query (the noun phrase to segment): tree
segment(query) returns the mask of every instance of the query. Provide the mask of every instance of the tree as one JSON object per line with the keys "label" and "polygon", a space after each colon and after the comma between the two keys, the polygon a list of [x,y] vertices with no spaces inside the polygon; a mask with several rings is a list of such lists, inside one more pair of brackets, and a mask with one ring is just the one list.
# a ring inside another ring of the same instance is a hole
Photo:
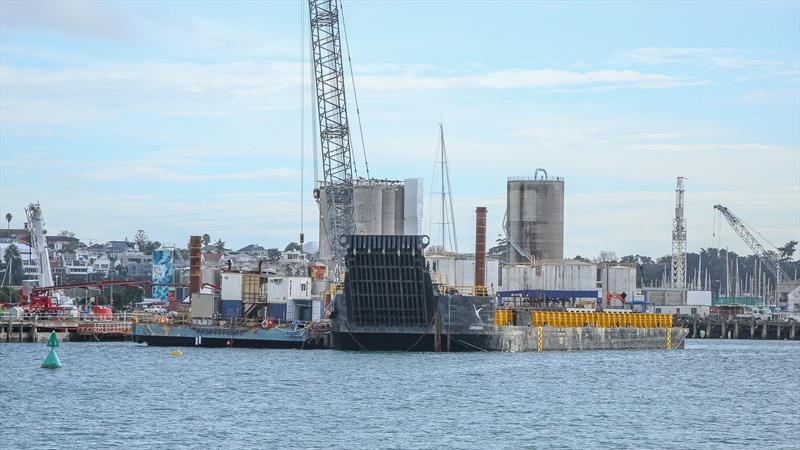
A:
{"label": "tree", "polygon": [[206,247],[210,245],[211,239],[209,234],[206,233],[202,235],[201,240],[202,244]]}
{"label": "tree", "polygon": [[148,254],[152,254],[154,250],[155,250],[161,247],[161,243],[157,241],[151,241],[143,230],[139,229],[134,238],[135,242],[138,247],[139,251]]}
{"label": "tree", "polygon": [[214,250],[218,253],[222,253],[226,251],[225,244],[225,242],[220,239],[218,239],[218,240],[213,246]]}
{"label": "tree", "polygon": [[7,229],[10,229],[10,221],[11,221],[13,216],[12,215],[11,213],[6,213],[5,215],[5,219],[7,222]]}
{"label": "tree", "polygon": [[616,262],[617,258],[616,253],[612,251],[607,251],[605,250],[600,252],[598,259],[601,262]]}
{"label": "tree", "polygon": [[781,262],[787,262],[792,260],[792,257],[795,252],[798,241],[791,240],[782,247],[778,247],[778,250],[780,253]]}
{"label": "tree", "polygon": [[18,248],[14,244],[10,244],[6,249],[3,255],[3,258],[5,262],[5,268],[4,279],[7,280],[10,285],[18,285],[21,283],[23,276],[22,262]]}
{"label": "tree", "polygon": [[280,261],[281,257],[281,253],[279,249],[277,248],[271,248],[267,249],[267,259],[270,261],[275,262]]}
{"label": "tree", "polygon": [[59,236],[75,237],[76,233],[68,230],[63,230],[59,232],[58,235]]}
{"label": "tree", "polygon": [[295,250],[298,251],[302,251],[302,247],[297,243],[295,242],[291,242],[286,246],[284,251],[291,251]]}

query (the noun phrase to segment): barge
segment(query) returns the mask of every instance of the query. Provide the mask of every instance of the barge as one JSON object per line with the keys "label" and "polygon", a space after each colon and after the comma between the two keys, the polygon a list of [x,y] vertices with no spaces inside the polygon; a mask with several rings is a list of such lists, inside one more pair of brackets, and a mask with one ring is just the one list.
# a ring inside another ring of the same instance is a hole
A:
{"label": "barge", "polygon": [[221,326],[217,325],[209,326],[199,326],[183,324],[136,323],[133,326],[133,341],[143,343],[154,346],[232,347],[243,348],[274,348],[283,349],[290,348],[305,349],[328,348],[330,338],[324,327],[314,326],[294,326],[289,324],[278,326],[265,327],[258,325],[247,326],[237,325]]}
{"label": "barge", "polygon": [[377,351],[517,351],[647,349],[680,349],[689,330],[673,326],[670,315],[588,311],[584,312],[544,311],[523,307],[499,307],[486,288],[478,286],[465,293],[443,285],[434,285],[424,252],[429,240],[426,236],[353,235],[346,238],[346,249],[344,291],[335,297],[331,323],[334,348],[346,350]]}

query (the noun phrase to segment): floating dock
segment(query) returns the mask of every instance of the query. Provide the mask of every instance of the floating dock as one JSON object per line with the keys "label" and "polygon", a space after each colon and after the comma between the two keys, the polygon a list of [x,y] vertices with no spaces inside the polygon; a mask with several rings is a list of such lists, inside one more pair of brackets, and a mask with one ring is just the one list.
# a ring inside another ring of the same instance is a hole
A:
{"label": "floating dock", "polygon": [[307,349],[326,348],[331,344],[329,334],[321,327],[306,326],[302,327],[282,326],[267,328],[259,326],[194,326],[186,324],[135,323],[133,327],[133,341],[155,346],[233,347],[258,348],[290,348]]}

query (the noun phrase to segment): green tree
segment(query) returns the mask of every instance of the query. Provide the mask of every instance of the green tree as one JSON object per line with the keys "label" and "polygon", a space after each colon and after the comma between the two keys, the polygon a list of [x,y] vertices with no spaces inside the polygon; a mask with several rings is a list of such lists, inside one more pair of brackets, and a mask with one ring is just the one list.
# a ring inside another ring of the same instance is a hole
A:
{"label": "green tree", "polygon": [[280,261],[281,257],[281,253],[279,249],[277,248],[271,248],[267,249],[267,259],[270,261],[275,262]]}
{"label": "green tree", "polygon": [[6,249],[3,255],[3,258],[5,262],[6,273],[4,273],[4,279],[11,285],[20,285],[23,277],[22,262],[18,248],[14,244],[10,244]]}
{"label": "green tree", "polygon": [[298,243],[294,242],[289,242],[291,243],[287,244],[284,251],[294,251],[294,250],[298,251],[302,251],[302,248]]}
{"label": "green tree", "polygon": [[134,240],[138,247],[139,251],[148,254],[152,254],[154,250],[155,250],[161,247],[161,243],[157,241],[151,241],[143,230],[139,229],[134,238]]}
{"label": "green tree", "polygon": [[202,235],[201,240],[202,243],[204,247],[206,247],[210,245],[211,239],[209,234],[207,233],[206,233]]}
{"label": "green tree", "polygon": [[218,240],[213,246],[214,250],[218,253],[222,253],[226,251],[225,244],[225,242],[220,239],[218,239]]}
{"label": "green tree", "polygon": [[6,213],[5,215],[5,219],[7,222],[7,229],[10,229],[10,221],[11,221],[13,216],[12,215],[11,213]]}
{"label": "green tree", "polygon": [[782,262],[787,262],[792,260],[792,257],[795,252],[798,241],[791,240],[782,247],[778,247],[778,251],[780,252],[780,258]]}

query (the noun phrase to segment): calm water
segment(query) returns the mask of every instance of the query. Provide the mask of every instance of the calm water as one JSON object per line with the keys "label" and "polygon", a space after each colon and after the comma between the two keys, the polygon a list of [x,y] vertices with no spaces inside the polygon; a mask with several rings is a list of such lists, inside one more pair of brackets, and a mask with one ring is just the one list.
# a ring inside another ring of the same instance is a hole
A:
{"label": "calm water", "polygon": [[183,357],[168,356],[169,349],[126,344],[65,343],[58,351],[65,368],[50,371],[38,367],[48,351],[43,344],[0,344],[0,448],[70,447],[75,448],[293,447],[400,448],[586,447],[688,448],[728,446],[786,448],[800,446],[800,342],[719,341],[688,341],[687,350],[521,354],[498,353],[448,354],[353,353],[330,351],[220,349],[185,348]]}

